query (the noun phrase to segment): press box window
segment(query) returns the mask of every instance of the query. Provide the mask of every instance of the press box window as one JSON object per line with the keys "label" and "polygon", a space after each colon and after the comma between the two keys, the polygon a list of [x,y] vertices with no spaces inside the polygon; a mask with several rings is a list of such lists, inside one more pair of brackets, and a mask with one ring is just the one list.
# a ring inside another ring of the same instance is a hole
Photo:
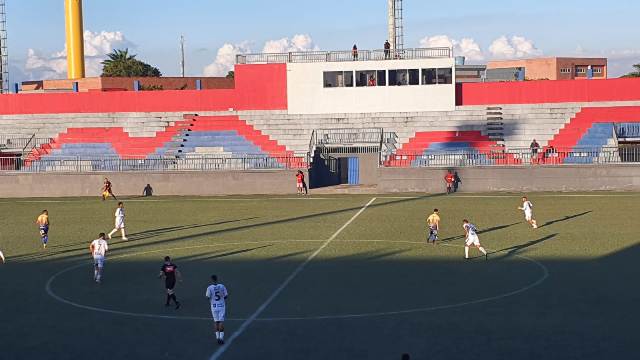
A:
{"label": "press box window", "polygon": [[376,77],[377,79],[377,72],[373,70],[369,70],[371,71],[356,71],[356,87],[377,86],[378,84]]}
{"label": "press box window", "polygon": [[437,84],[437,73],[436,69],[422,69],[422,84],[425,85],[432,85]]}
{"label": "press box window", "polygon": [[428,69],[422,69],[422,85],[447,84],[452,84],[452,77],[453,77],[451,68],[440,68],[438,69],[432,68]]}
{"label": "press box window", "polygon": [[419,85],[419,69],[399,69],[397,70],[389,70],[389,85],[392,86],[417,85]]}
{"label": "press box window", "polygon": [[452,69],[450,68],[440,68],[438,69],[437,70],[437,83],[440,84],[452,84],[453,75],[452,74]]}
{"label": "press box window", "polygon": [[571,68],[561,68],[560,71],[560,73],[565,74],[569,74],[573,71],[572,70]]}
{"label": "press box window", "polygon": [[353,72],[349,71],[336,71],[332,72],[323,72],[323,83],[325,88],[338,87],[353,87]]}

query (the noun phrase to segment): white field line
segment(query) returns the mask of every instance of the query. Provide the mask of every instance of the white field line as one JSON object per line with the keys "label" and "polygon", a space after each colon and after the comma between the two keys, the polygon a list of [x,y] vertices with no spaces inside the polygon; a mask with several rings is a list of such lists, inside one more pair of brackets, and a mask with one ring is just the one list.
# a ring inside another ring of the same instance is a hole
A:
{"label": "white field line", "polygon": [[250,317],[245,320],[235,332],[234,331],[225,344],[219,348],[210,356],[210,360],[216,360],[220,358],[232,344],[260,315],[300,272],[324,249],[347,227],[377,199],[374,197],[357,212],[313,253],[290,274],[282,283],[258,308]]}
{"label": "white field line", "polygon": [[[530,262],[538,266],[542,271],[542,276],[533,282],[521,288],[504,293],[488,297],[453,303],[409,309],[367,313],[335,314],[330,314],[310,316],[257,317],[254,321],[285,321],[347,319],[363,318],[435,311],[492,301],[516,295],[526,291],[544,282],[549,277],[549,272],[545,265],[534,259],[516,253],[514,256]],[[80,263],[64,269],[53,275],[46,283],[45,290],[51,297],[60,302],[81,309],[118,315],[137,317],[174,320],[188,320],[211,321],[211,317],[197,316],[177,316],[146,313],[138,313],[101,308],[74,302],[56,294],[53,290],[53,283],[61,274],[89,265],[85,263]],[[129,253],[112,257],[110,259],[122,258],[160,252],[209,247],[218,247],[224,245],[262,244],[265,242],[256,241],[252,242],[244,242],[190,246],[170,249],[162,249],[133,253]],[[424,245],[424,241],[388,240],[342,240],[341,242],[410,244],[419,244]],[[327,240],[277,240],[268,243],[315,242],[323,242]],[[243,322],[248,318],[227,318],[226,321],[234,321]],[[456,247],[462,247],[461,245],[447,244],[441,244],[441,246]]]}

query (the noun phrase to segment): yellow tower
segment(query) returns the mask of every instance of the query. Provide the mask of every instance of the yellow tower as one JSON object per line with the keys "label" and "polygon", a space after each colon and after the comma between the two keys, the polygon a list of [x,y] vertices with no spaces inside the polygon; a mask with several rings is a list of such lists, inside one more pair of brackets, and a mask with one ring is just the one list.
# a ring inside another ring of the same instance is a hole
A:
{"label": "yellow tower", "polygon": [[67,52],[68,79],[77,79],[85,77],[84,51],[83,36],[82,0],[65,0],[65,21]]}

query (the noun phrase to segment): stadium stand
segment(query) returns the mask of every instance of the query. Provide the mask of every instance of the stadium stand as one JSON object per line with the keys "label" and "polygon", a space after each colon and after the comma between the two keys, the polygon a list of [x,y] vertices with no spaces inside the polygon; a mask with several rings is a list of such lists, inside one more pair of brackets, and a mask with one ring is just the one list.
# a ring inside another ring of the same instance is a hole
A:
{"label": "stadium stand", "polygon": [[590,103],[588,108],[582,108],[583,104],[557,104],[501,105],[504,138],[502,142],[491,140],[487,135],[487,106],[461,106],[452,112],[399,113],[351,114],[292,115],[280,110],[238,112],[238,116],[217,112],[204,112],[213,115],[193,116],[180,113],[51,114],[31,115],[27,121],[15,115],[1,117],[0,131],[15,134],[35,134],[39,137],[52,137],[53,141],[33,150],[27,161],[37,160],[44,156],[99,156],[110,155],[131,158],[153,156],[197,157],[202,155],[231,156],[245,154],[272,156],[291,155],[308,151],[309,139],[313,130],[321,128],[358,128],[377,127],[398,133],[398,155],[413,153],[474,149],[489,154],[489,149],[502,144],[506,149],[526,148],[534,137],[543,148],[553,146],[557,149],[570,149],[582,146],[601,147],[612,143],[614,123],[632,123],[638,120],[639,106],[610,106],[596,107],[597,103]]}

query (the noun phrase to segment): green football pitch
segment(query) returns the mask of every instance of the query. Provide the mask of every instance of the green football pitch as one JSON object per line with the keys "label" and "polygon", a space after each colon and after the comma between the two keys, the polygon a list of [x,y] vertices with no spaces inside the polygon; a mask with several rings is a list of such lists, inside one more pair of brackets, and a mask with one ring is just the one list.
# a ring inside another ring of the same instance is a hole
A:
{"label": "green football pitch", "polygon": [[[533,230],[524,222],[519,194],[366,196],[211,198],[158,197],[125,199],[129,240],[111,239],[102,284],[95,284],[88,247],[98,233],[112,230],[116,203],[93,198],[0,200],[0,248],[8,259],[0,268],[0,359],[398,359],[407,352],[415,359],[636,359],[640,293],[640,253],[636,219],[640,211],[640,193],[596,193],[585,194],[529,193],[540,228]],[[216,345],[210,308],[204,294],[211,274],[216,274],[229,290],[225,346]],[[182,308],[165,307],[164,283],[157,276],[165,255],[171,255],[184,277],[175,289]],[[491,252],[487,261],[471,248],[472,260],[464,261],[463,217],[478,225],[481,243]],[[439,245],[425,244],[425,217],[438,207],[442,218]],[[42,209],[48,209],[51,221],[49,246],[43,250],[34,220]]]}

